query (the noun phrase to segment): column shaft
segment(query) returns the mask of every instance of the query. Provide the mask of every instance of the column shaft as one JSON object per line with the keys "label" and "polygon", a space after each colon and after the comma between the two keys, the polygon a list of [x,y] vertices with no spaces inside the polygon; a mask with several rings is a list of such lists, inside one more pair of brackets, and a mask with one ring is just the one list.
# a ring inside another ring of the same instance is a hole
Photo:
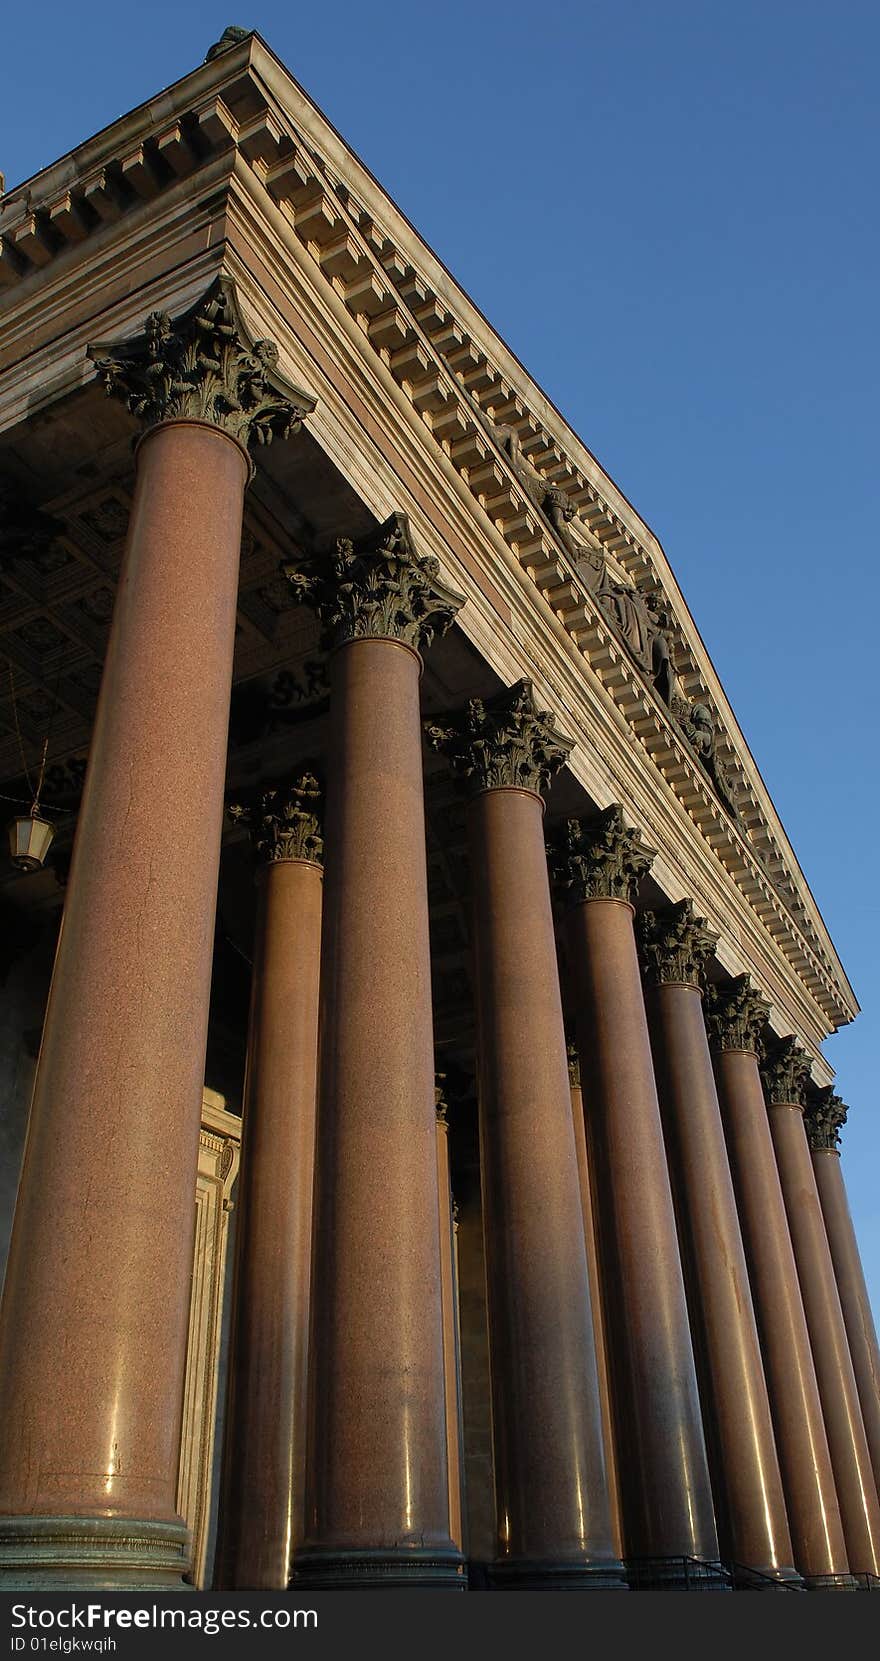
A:
{"label": "column shaft", "polygon": [[438,1114],[436,1131],[438,1179],[441,1285],[449,1496],[450,1532],[453,1542],[463,1550],[460,1380],[456,1273],[448,1140],[448,1122]]}
{"label": "column shaft", "polygon": [[596,1212],[594,1206],[588,1155],[582,1089],[580,1083],[571,1082],[570,1088],[573,1123],[583,1215],[590,1301],[596,1354],[609,1503],[611,1534],[615,1555],[620,1558],[624,1555],[619,1483],[607,1348],[606,1320],[603,1306],[600,1261],[596,1232]]}
{"label": "column shaft", "polygon": [[647,999],[658,1084],[678,1206],[698,1358],[703,1364],[704,1400],[713,1431],[709,1444],[716,1450],[719,1522],[726,1554],[735,1562],[783,1581],[794,1578],[792,1547],[750,1287],[698,985],[665,982],[650,988]]}
{"label": "column shaft", "polygon": [[588,1124],[601,1216],[602,1271],[608,1313],[627,1557],[638,1559],[718,1558],[718,1545],[677,1236],[630,905],[618,899],[596,897],[574,906],[568,916],[570,954],[576,980],[582,1084],[590,1107]]}
{"label": "column shaft", "polygon": [[301,859],[277,859],[260,867],[237,1220],[236,1267],[224,1455],[224,1474],[215,1581],[221,1589],[287,1587],[292,1554],[303,1535],[308,1338],[322,892],[321,867]]}
{"label": "column shaft", "polygon": [[495,1575],[524,1586],[563,1583],[622,1585],[612,1537],[582,1211],[571,1112],[567,1060],[540,798],[530,791],[501,787],[483,791],[470,803],[469,824],[474,896],[479,1039],[481,1157],[487,1260],[499,1555]]}
{"label": "column shaft", "polygon": [[434,1069],[419,692],[419,657],[409,647],[389,639],[364,638],[340,646],[333,656],[325,845],[326,863],[310,1377],[310,1422],[305,1543],[299,1566],[311,1585],[460,1584],[460,1559],[450,1539],[434,1090]]}
{"label": "column shaft", "polygon": [[839,1509],[812,1356],[756,1056],[751,1051],[730,1049],[713,1052],[717,1085],[750,1273],[785,1492],[796,1567],[808,1581],[828,1575],[848,1575],[848,1565]]}
{"label": "column shaft", "polygon": [[812,1349],[850,1566],[854,1572],[880,1575],[880,1506],[868,1449],[842,1311],[804,1127],[802,1107],[794,1104],[770,1103],[769,1118]]}
{"label": "column shaft", "polygon": [[880,1488],[880,1352],[859,1250],[848,1202],[839,1154],[834,1149],[813,1149],[812,1160],[845,1323],[875,1480]]}
{"label": "column shaft", "polygon": [[[135,492],[42,1042],[0,1325],[0,1511],[36,1518],[136,1519],[154,1542],[168,1536],[168,1562],[158,1547],[145,1553],[160,1581],[182,1565],[175,1499],[191,1270],[196,1172],[211,971],[246,456],[238,444],[207,424],[172,423],[152,429],[139,448]],[[144,1572],[137,1526],[116,1530],[128,1578]],[[75,1536],[90,1530],[72,1521],[54,1561],[76,1560]],[[92,1523],[92,1535],[110,1541],[113,1525]]]}

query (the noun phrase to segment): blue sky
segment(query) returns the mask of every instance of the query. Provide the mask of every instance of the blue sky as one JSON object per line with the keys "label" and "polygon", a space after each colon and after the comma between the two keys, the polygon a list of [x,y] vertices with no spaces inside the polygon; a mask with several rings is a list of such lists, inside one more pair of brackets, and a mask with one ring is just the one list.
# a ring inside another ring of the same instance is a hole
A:
{"label": "blue sky", "polygon": [[411,218],[661,538],[859,997],[864,1014],[825,1046],[851,1110],[843,1162],[876,1310],[880,1311],[880,1135],[874,1082],[878,1044],[877,754],[875,681],[880,617],[877,393],[878,149],[876,66],[880,58],[880,10],[867,0],[741,0],[735,8],[701,0],[598,0],[581,4],[446,0],[442,7],[335,3],[315,8],[257,0],[236,16],[202,3],[125,8],[87,1],[16,8],[7,23],[0,72],[0,165],[13,185],[197,64],[228,22],[257,27]]}

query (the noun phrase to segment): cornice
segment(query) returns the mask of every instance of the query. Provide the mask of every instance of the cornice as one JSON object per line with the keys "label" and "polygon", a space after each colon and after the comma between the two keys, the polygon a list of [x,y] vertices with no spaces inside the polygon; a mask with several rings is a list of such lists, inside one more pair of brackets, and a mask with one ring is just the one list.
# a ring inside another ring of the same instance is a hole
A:
{"label": "cornice", "polygon": [[[370,443],[362,421],[340,420],[339,393],[296,352],[301,343],[278,312],[266,308],[266,295],[253,291],[254,326],[271,331],[289,349],[291,369],[318,394],[318,407],[309,428],[380,520],[403,501],[422,546],[436,554],[448,571],[452,534],[491,575],[491,583],[510,612],[509,629],[502,630],[471,570],[455,564],[451,576],[470,601],[459,616],[458,624],[506,684],[531,673],[543,701],[578,742],[568,766],[600,806],[620,799],[651,842],[668,850],[655,862],[655,875],[672,898],[690,894],[723,938],[719,954],[732,975],[750,969],[779,1014],[779,1031],[794,1024],[812,1051],[818,1082],[827,1083],[831,1074],[818,1046],[830,1028],[851,1017],[832,979],[824,999],[813,977],[806,981],[703,838],[693,838],[693,821],[673,789],[657,791],[655,780],[644,768],[632,728],[561,621],[494,525],[481,526],[473,514],[470,495],[456,468],[434,446],[429,433],[398,386],[363,349],[362,334],[336,293],[327,293],[314,261],[302,250],[280,210],[256,186],[251,169],[241,166],[235,173],[248,195],[237,192],[229,213],[233,225],[226,257],[243,293],[247,286],[248,259],[261,244],[277,259],[277,238],[292,257],[284,285],[298,332],[305,320],[334,351],[346,394],[354,384],[384,436],[381,452]],[[388,445],[397,447],[437,507],[436,517],[426,517],[423,503],[406,499],[388,456]],[[535,643],[555,646],[552,683]]]}
{"label": "cornice", "polygon": [[[233,267],[239,227],[261,225],[268,247],[281,239],[320,310],[333,319],[325,337],[337,347],[343,338],[359,384],[368,383],[378,417],[391,399],[400,419],[397,437],[429,491],[439,472],[456,504],[455,525],[486,575],[483,586],[455,571],[456,581],[471,600],[461,624],[507,682],[535,669],[530,639],[540,618],[546,638],[565,648],[567,671],[560,675],[560,721],[570,731],[574,709],[579,729],[618,753],[605,766],[576,752],[570,765],[598,801],[631,801],[650,841],[670,841],[669,813],[679,827],[672,844],[687,849],[686,869],[700,866],[702,891],[693,896],[712,921],[720,912],[705,897],[731,882],[740,896],[738,938],[770,966],[775,951],[784,954],[792,973],[780,996],[799,1005],[799,1021],[812,1035],[851,1018],[858,1008],[814,905],[799,920],[781,900],[757,857],[728,817],[664,709],[580,581],[568,554],[523,491],[507,456],[473,412],[473,394],[451,368],[437,341],[446,325],[422,293],[423,279],[401,271],[370,231],[381,198],[387,226],[416,236],[373,180],[368,208],[340,199],[366,172],[257,37],[252,37],[64,159],[92,168],[112,154],[114,132],[127,143],[148,125],[152,143],[162,122],[247,76],[257,107],[248,121],[217,130],[216,147],[196,170],[94,233],[91,244],[74,244],[0,298],[14,332],[18,315],[17,286],[26,312],[54,304],[59,326],[88,254],[137,264],[133,244],[146,241],[149,226],[165,225],[167,257],[184,233],[185,211],[217,224],[215,247],[198,258],[198,270]],[[463,448],[479,425],[480,447],[520,523],[484,491],[475,491]],[[381,518],[402,500],[376,473],[373,455],[358,476],[364,498]],[[389,311],[405,325],[405,347],[428,372],[410,381],[388,345],[376,345],[394,324]],[[487,612],[485,581],[503,594],[512,614],[512,641],[499,642],[497,623]],[[446,295],[502,354],[506,350],[447,275]],[[43,185],[70,187],[83,172],[60,177],[61,162],[30,183],[30,213]],[[344,424],[321,396],[321,420],[310,422],[316,435],[336,424],[336,451],[344,451]],[[632,544],[599,537],[630,572]],[[56,369],[60,339],[41,350],[41,367]],[[616,509],[632,511],[589,458]],[[647,791],[639,756],[648,753],[657,767]],[[687,824],[699,827],[708,862],[685,831]],[[419,244],[426,271],[443,272],[435,258]],[[8,210],[22,194],[14,191],[3,203],[3,224],[10,225]],[[320,136],[330,171],[310,152]],[[332,171],[344,158],[349,171],[345,188]],[[89,377],[68,358],[75,385]],[[660,814],[655,794],[658,777],[666,782]],[[678,594],[657,565],[668,600]],[[530,394],[539,392],[508,353]],[[421,538],[420,511],[406,504]],[[806,988],[823,1015],[808,1009]],[[37,363],[27,365],[31,388]],[[53,371],[51,396],[61,388]],[[550,689],[540,695],[552,707]]]}
{"label": "cornice", "polygon": [[[578,658],[596,672],[596,679],[648,750],[655,746],[661,772],[687,812],[731,873],[769,932],[778,939],[790,933],[794,951],[822,982],[834,1005],[833,1025],[852,1017],[857,1009],[841,1004],[837,978],[822,966],[818,956],[782,903],[759,864],[730,823],[657,698],[633,666],[605,620],[592,608],[596,646],[591,654],[586,651],[583,631],[575,629],[548,600],[547,604],[575,646]],[[430,457],[432,447],[426,426],[403,389],[391,378],[398,407],[408,412]],[[532,592],[547,598],[502,535],[500,527],[493,525],[495,547],[501,544],[528,578]],[[446,464],[443,471],[454,474],[463,500],[472,501],[466,482],[444,451],[443,459],[434,451],[433,466]],[[325,299],[340,326],[348,311],[335,283]],[[363,330],[356,325],[349,333],[355,345],[355,356],[363,357]],[[560,551],[556,561],[572,582],[577,580],[568,557]],[[320,261],[310,255],[308,261],[316,275],[321,272]],[[382,387],[385,398],[391,389],[387,375]],[[586,615],[592,604],[585,595],[582,608]],[[247,181],[253,187],[252,172]]]}

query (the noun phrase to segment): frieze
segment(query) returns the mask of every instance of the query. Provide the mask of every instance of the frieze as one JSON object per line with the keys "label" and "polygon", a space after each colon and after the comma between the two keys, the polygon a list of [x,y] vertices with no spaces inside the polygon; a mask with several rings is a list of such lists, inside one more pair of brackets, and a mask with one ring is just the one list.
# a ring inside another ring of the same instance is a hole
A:
{"label": "frieze", "polygon": [[622,900],[632,904],[639,884],[650,868],[657,851],[646,846],[638,833],[627,826],[620,805],[612,804],[593,818],[570,818],[556,828],[549,839],[547,849],[552,876],[564,902],[573,905],[597,898]]}
{"label": "frieze", "polygon": [[842,1127],[847,1119],[849,1109],[832,1087],[825,1087],[808,1104],[805,1111],[804,1120],[807,1137],[811,1150],[838,1152]]}
{"label": "frieze", "polygon": [[744,974],[723,985],[708,983],[704,989],[704,1012],[710,1048],[720,1051],[743,1051],[760,1055],[763,1034],[770,1012],[769,1004],[754,987],[748,975]]}
{"label": "frieze", "polygon": [[303,553],[280,565],[296,599],[314,605],[324,626],[327,645],[333,646],[360,639],[382,639],[399,641],[418,651],[427,649],[434,637],[446,632],[465,599],[441,581],[439,560],[416,551],[407,515],[396,511],[378,529],[356,543],[347,537],[338,538],[334,552],[322,555]]}
{"label": "frieze", "polygon": [[692,900],[687,899],[660,910],[643,912],[637,919],[636,932],[645,979],[652,985],[679,984],[700,987],[704,968],[717,943],[718,936],[709,930],[704,919],[696,916]]}
{"label": "frieze", "polygon": [[474,407],[508,458],[513,471],[532,502],[539,509],[573,561],[575,569],[603,615],[668,712],[690,752],[709,779],[722,804],[742,829],[735,784],[720,750],[720,730],[716,716],[707,700],[689,701],[683,694],[675,671],[675,632],[673,619],[661,592],[641,589],[617,573],[566,492],[543,477],[525,457],[516,429],[493,424],[474,401]]}
{"label": "frieze", "polygon": [[523,679],[488,700],[472,697],[461,711],[444,718],[430,718],[423,723],[427,743],[434,750],[444,754],[469,795],[500,788],[519,788],[542,795],[574,747],[574,741],[557,732],[554,716],[536,707],[531,681]]}
{"label": "frieze", "polygon": [[273,341],[259,340],[250,345],[239,316],[232,280],[221,277],[215,281],[194,308],[175,320],[161,311],[148,315],[143,336],[114,345],[92,346],[87,349],[108,394],[119,397],[147,429],[170,420],[191,420],[213,424],[246,446],[287,438],[299,430],[305,417],[315,409],[315,399],[282,381],[277,374],[278,349]]}

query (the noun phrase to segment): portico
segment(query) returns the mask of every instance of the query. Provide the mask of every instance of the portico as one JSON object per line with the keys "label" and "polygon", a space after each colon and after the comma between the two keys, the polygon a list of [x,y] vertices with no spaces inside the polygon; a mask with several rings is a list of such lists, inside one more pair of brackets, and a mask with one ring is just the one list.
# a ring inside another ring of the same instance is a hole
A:
{"label": "portico", "polygon": [[[820,1044],[858,1009],[851,988],[657,539],[258,35],[248,34],[0,203],[0,581],[0,645],[13,669],[0,750],[4,794],[15,797],[49,730],[45,800],[57,823],[53,865],[2,877],[9,936],[9,1168],[17,1199],[0,1313],[0,1583],[168,1587],[192,1572],[192,1540],[177,1503],[203,1087],[244,1115],[228,1346],[216,1351],[226,1401],[214,1494],[216,1587],[408,1588],[840,1588],[879,1574],[875,1348],[836,1152],[820,1140],[834,1075]],[[580,1097],[570,1089],[566,1028],[576,1034]],[[435,1076],[443,1075],[449,1129],[437,1134]]]}

